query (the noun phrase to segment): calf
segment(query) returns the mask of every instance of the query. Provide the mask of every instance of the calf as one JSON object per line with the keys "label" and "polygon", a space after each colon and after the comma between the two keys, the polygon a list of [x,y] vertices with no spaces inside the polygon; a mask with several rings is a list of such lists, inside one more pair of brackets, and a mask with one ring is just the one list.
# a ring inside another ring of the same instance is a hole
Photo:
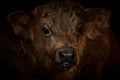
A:
{"label": "calf", "polygon": [[118,77],[117,71],[119,71],[120,55],[120,50],[117,42],[110,28],[109,20],[110,16],[110,11],[106,10],[107,9],[93,8],[86,8],[82,7],[79,3],[75,2],[67,1],[54,1],[56,2],[47,3],[41,6],[36,7],[32,12],[17,11],[12,13],[8,15],[8,22],[10,23],[13,30],[10,32],[5,33],[1,34],[0,45],[0,58],[2,62],[2,73],[9,78],[17,80],[58,80],[109,80],[114,79]]}

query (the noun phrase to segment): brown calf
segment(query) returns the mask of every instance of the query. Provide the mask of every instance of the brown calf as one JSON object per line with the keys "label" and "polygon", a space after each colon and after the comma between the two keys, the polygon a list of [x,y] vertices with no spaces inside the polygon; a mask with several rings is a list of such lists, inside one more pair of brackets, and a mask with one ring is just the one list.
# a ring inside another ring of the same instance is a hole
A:
{"label": "brown calf", "polygon": [[[13,76],[12,79],[21,80],[77,80],[108,80],[115,79],[117,77],[117,73],[115,73],[119,70],[120,56],[120,52],[118,44],[110,28],[109,20],[110,16],[110,11],[104,9],[96,8],[84,8],[78,3],[64,0],[66,1],[62,2],[64,1],[54,1],[56,2],[47,3],[42,6],[37,6],[33,12],[16,11],[8,15],[8,20],[12,27],[14,33],[6,33],[1,35],[0,44],[0,58],[5,65],[2,66],[7,70],[4,71],[10,71],[10,75]],[[5,67],[3,66],[7,66],[7,68]]]}

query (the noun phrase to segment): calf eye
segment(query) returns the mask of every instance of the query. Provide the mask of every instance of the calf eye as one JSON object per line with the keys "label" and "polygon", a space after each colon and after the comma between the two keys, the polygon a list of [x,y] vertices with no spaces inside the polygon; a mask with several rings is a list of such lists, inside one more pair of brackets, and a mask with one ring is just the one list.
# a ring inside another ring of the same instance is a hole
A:
{"label": "calf eye", "polygon": [[45,24],[43,26],[43,31],[46,37],[47,36],[48,37],[52,35],[52,32],[50,28]]}
{"label": "calf eye", "polygon": [[81,25],[79,25],[76,29],[77,33],[79,34],[83,32],[83,29]]}

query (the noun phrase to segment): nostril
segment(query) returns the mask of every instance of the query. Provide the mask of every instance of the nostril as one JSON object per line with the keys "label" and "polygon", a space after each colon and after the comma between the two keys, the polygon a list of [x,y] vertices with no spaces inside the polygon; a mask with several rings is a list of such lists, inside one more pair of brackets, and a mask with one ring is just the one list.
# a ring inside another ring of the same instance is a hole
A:
{"label": "nostril", "polygon": [[71,51],[72,57],[73,59],[75,56],[75,51]]}
{"label": "nostril", "polygon": [[60,58],[64,58],[65,56],[64,55],[64,51],[59,51],[59,56]]}

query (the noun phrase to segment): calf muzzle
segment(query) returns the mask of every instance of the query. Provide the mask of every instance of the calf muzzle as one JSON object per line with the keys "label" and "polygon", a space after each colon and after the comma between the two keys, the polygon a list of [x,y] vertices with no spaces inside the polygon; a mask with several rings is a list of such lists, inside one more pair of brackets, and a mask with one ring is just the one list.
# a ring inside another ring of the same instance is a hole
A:
{"label": "calf muzzle", "polygon": [[58,49],[57,48],[55,59],[56,57],[56,61],[57,65],[61,68],[66,69],[70,68],[75,65],[76,61],[76,53],[74,49],[75,48],[69,47],[62,47]]}

